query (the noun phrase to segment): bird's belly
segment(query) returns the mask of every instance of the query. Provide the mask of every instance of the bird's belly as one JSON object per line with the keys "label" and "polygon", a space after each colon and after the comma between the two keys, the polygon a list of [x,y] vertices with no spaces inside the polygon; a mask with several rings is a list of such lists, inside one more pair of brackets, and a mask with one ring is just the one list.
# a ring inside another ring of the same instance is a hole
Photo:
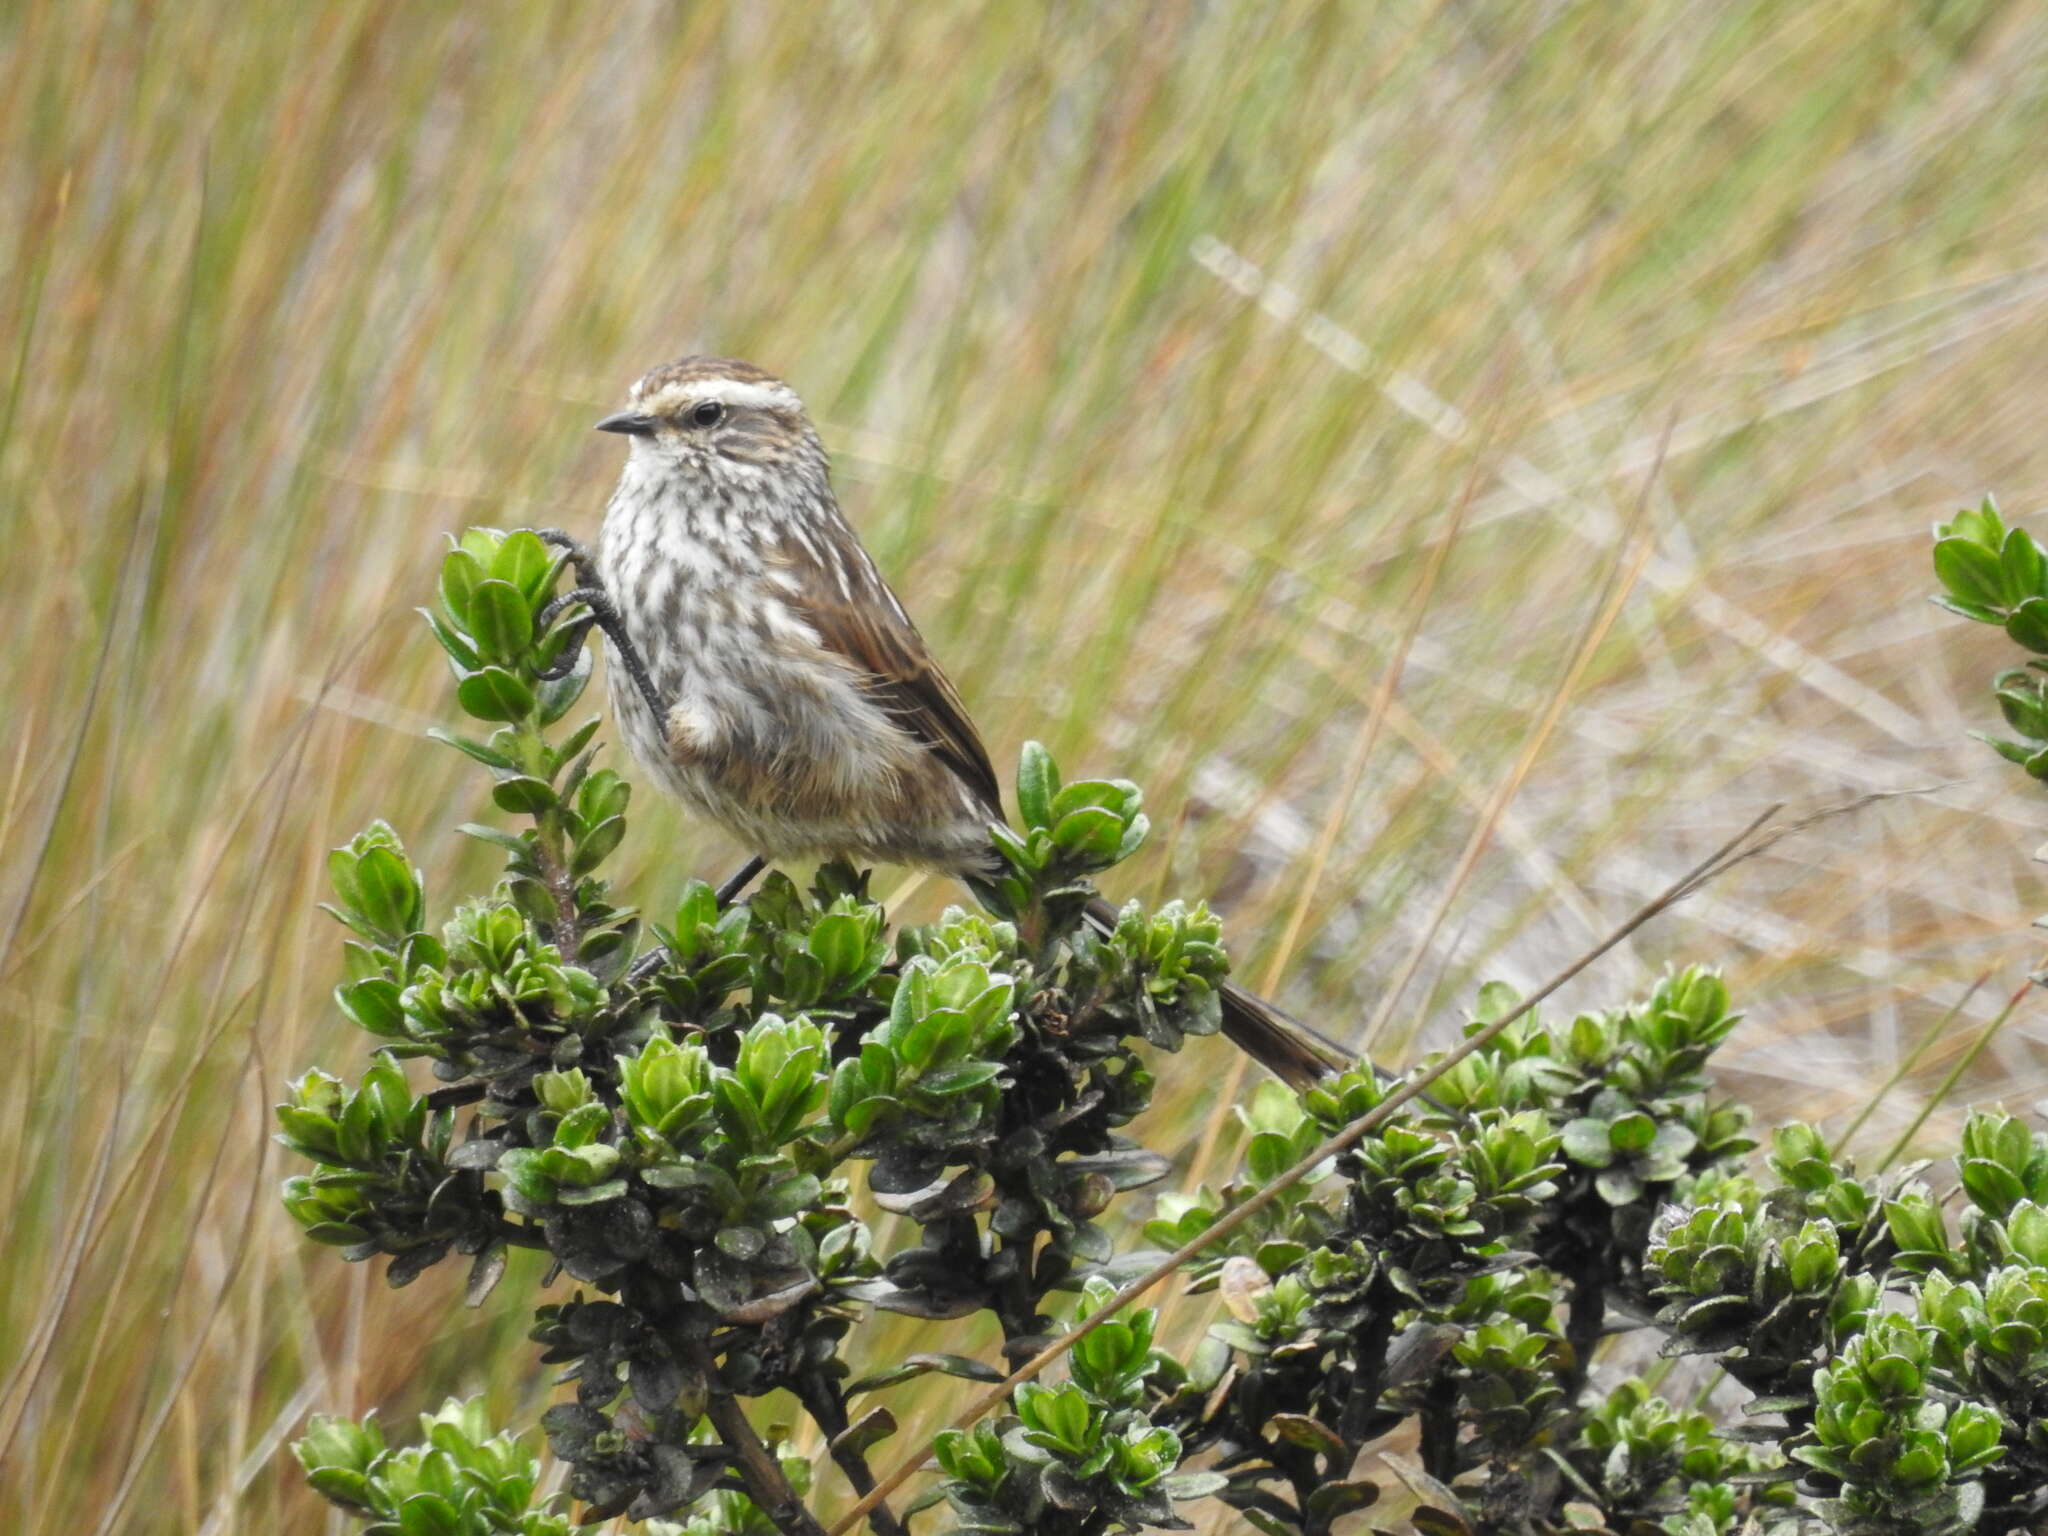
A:
{"label": "bird's belly", "polygon": [[676,700],[660,722],[615,663],[608,667],[614,712],[632,756],[661,784],[693,809],[719,823],[750,849],[773,859],[835,855],[963,872],[984,868],[991,854],[987,819],[943,762],[899,727],[853,684],[809,665],[780,665],[771,656],[710,671],[681,667],[664,680],[663,694]]}

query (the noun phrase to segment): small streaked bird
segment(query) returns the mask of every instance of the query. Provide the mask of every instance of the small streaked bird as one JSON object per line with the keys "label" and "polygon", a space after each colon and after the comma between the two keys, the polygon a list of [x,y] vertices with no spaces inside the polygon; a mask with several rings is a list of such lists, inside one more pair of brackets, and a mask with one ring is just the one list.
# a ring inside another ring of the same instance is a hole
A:
{"label": "small streaked bird", "polygon": [[[837,506],[822,444],[794,390],[758,367],[730,358],[690,357],[654,368],[631,388],[627,407],[596,424],[631,441],[625,469],[606,510],[595,557],[598,574],[659,711],[630,679],[634,666],[608,630],[608,677],[613,710],[632,755],[665,787],[768,859],[844,856],[972,876],[997,867],[989,827],[1004,820],[1001,792],[987,753],[959,696]],[[1343,1057],[1257,998],[1231,985],[1222,994],[1223,1033],[1284,1080],[1299,1087],[1343,1064]],[[1110,908],[1098,902],[1090,920],[1114,922]]]}

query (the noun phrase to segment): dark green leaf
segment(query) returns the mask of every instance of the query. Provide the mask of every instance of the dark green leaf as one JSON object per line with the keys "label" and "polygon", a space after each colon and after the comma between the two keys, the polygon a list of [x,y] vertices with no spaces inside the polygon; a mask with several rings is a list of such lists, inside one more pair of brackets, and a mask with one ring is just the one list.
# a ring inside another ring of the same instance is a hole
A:
{"label": "dark green leaf", "polygon": [[457,688],[458,701],[466,712],[479,719],[507,722],[522,720],[532,711],[535,701],[531,688],[511,673],[493,665],[464,678]]}
{"label": "dark green leaf", "polygon": [[[2041,654],[2048,654],[2048,598],[2033,595],[2020,603],[2009,615],[2004,626],[2008,637],[2026,649]],[[2014,529],[2014,536],[2020,536],[2023,530]]]}
{"label": "dark green leaf", "polygon": [[460,672],[473,671],[480,663],[480,659],[473,646],[431,609],[421,608],[417,610],[427,622],[436,640]]}
{"label": "dark green leaf", "polygon": [[874,1446],[896,1432],[898,1425],[886,1408],[876,1407],[864,1415],[828,1444],[830,1450],[834,1455],[864,1454]]}
{"label": "dark green leaf", "polygon": [[821,1183],[814,1174],[801,1173],[769,1186],[756,1195],[749,1204],[750,1211],[756,1215],[773,1219],[797,1215],[817,1204],[822,1192]]}
{"label": "dark green leaf", "polygon": [[943,1097],[965,1092],[997,1078],[1003,1071],[1003,1063],[987,1061],[971,1061],[927,1073],[917,1080],[918,1089]]}
{"label": "dark green leaf", "polygon": [[579,700],[592,674],[595,653],[587,646],[582,648],[566,673],[560,677],[541,682],[537,696],[539,720],[542,725],[552,725],[561,719]]}
{"label": "dark green leaf", "polygon": [[472,1308],[480,1306],[503,1277],[507,1260],[507,1246],[499,1241],[490,1245],[476,1255],[465,1288],[464,1306]]}
{"label": "dark green leaf", "polygon": [[430,727],[425,734],[432,739],[453,747],[485,766],[502,771],[512,770],[517,766],[511,758],[483,744],[437,727]]}
{"label": "dark green leaf", "polygon": [[361,1027],[377,1035],[388,1037],[404,1036],[407,1032],[405,1017],[399,1003],[399,988],[393,981],[382,977],[373,977],[337,988],[335,996],[344,1014]]}
{"label": "dark green leaf", "polygon": [[618,846],[622,840],[626,829],[624,816],[614,815],[590,828],[579,841],[572,859],[572,871],[578,876],[587,875],[597,868]]}
{"label": "dark green leaf", "polygon": [[523,856],[529,851],[527,843],[522,836],[502,829],[475,823],[462,823],[456,830],[466,835],[486,842],[516,856]]}
{"label": "dark green leaf", "polygon": [[492,797],[498,807],[510,813],[538,816],[554,808],[558,803],[558,798],[552,787],[539,778],[521,775],[501,779],[493,786]]}
{"label": "dark green leaf", "polygon": [[1268,1427],[1290,1443],[1326,1457],[1335,1466],[1341,1458],[1347,1467],[1350,1449],[1336,1432],[1310,1415],[1291,1413],[1277,1413],[1268,1418]]}

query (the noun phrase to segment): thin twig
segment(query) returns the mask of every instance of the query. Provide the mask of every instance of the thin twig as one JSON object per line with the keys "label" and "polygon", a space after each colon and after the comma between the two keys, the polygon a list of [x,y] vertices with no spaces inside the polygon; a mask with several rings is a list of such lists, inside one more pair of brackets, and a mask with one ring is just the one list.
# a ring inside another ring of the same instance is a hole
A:
{"label": "thin twig", "polygon": [[[1399,971],[1386,989],[1360,1041],[1361,1048],[1370,1052],[1432,944],[1497,828],[1549,740],[1566,707],[1616,619],[1654,548],[1645,538],[1629,560],[1626,542],[1618,546],[1603,598],[1588,623],[1534,730],[1530,734],[1509,773],[1501,782],[1474,827],[1433,912]],[[1642,524],[1662,463],[1661,456],[1651,469],[1623,538],[1633,538]]]}
{"label": "thin twig", "polygon": [[[809,1373],[798,1380],[796,1394],[826,1437],[828,1452],[859,1496],[868,1494],[876,1482],[863,1452],[841,1442],[850,1427],[846,1406],[839,1382],[821,1373]],[[880,1536],[906,1536],[905,1527],[886,1504],[877,1504],[870,1512],[871,1525]]]}
{"label": "thin twig", "polygon": [[1935,1041],[1945,1036],[1950,1026],[1980,989],[1988,983],[1994,973],[1995,967],[1979,974],[1943,1015],[1925,1031],[1907,1054],[1900,1061],[1874,1095],[1868,1098],[1848,1125],[1836,1138],[1828,1150],[1832,1158],[1838,1158],[1894,1088],[1913,1073],[1922,1058]]}
{"label": "thin twig", "polygon": [[[1273,956],[1265,969],[1261,991],[1274,994],[1291,959],[1338,838],[1347,821],[1358,790],[1442,574],[1477,489],[1484,459],[1476,456],[1464,491],[1453,505],[1444,535],[1435,541],[1404,626],[1355,734],[1339,791],[1330,806]],[[1211,1115],[1185,1181],[1196,1188],[1204,1182],[1228,1117],[1222,1112]],[[1219,1106],[1235,1102],[1250,1058],[1240,1053],[1216,1096]]]}
{"label": "thin twig", "polygon": [[[962,1431],[1005,1402],[1016,1386],[1033,1379],[1087,1335],[1262,1210],[1321,1163],[1355,1145],[1452,1068],[1477,1051],[1635,931],[1721,873],[1777,839],[1750,844],[1752,838],[1782,807],[1773,804],[1717,849],[1498,1020],[1477,1031],[1426,1070],[1405,1081],[1376,1106],[1332,1137],[1143,1275],[1121,1288],[1113,1298],[973,1401],[949,1426]],[[932,1448],[929,1444],[906,1459],[832,1527],[827,1536],[846,1536],[873,1508],[929,1463]]]}
{"label": "thin twig", "polygon": [[738,1465],[752,1499],[785,1536],[824,1536],[824,1530],[784,1475],[779,1462],[763,1442],[739,1402],[724,1381],[707,1342],[699,1337],[687,1340],[682,1351],[692,1367],[701,1373],[708,1386],[707,1412],[722,1440],[738,1454]]}
{"label": "thin twig", "polygon": [[[1890,1168],[1903,1153],[1936,1107],[1943,1103],[1963,1074],[2007,1022],[2030,991],[2043,984],[2044,972],[2038,967],[2024,979],[1998,1014],[1984,1025],[1878,1164],[1877,1171],[1882,1172]],[[2048,967],[2048,958],[2042,964]]]}

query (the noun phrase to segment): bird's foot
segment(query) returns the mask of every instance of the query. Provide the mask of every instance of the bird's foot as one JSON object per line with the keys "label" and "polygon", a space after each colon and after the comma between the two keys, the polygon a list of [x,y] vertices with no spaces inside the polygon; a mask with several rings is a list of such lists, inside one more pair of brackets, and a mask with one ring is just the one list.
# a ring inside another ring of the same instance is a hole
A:
{"label": "bird's foot", "polygon": [[565,675],[573,667],[575,653],[593,624],[604,631],[617,658],[657,721],[668,713],[645,664],[607,590],[600,584],[580,585],[550,602],[536,618],[536,633],[544,633],[565,610],[580,604],[589,610],[587,618],[577,620],[573,635],[556,659],[540,676],[546,681]]}
{"label": "bird's foot", "polygon": [[[728,907],[766,867],[766,860],[758,855],[752,857],[718,887],[714,897],[720,910]],[[664,946],[656,946],[636,960],[623,979],[629,990],[643,983],[668,959],[668,952]]]}
{"label": "bird's foot", "polygon": [[542,541],[565,551],[577,573],[578,584],[582,586],[600,586],[594,557],[585,545],[564,530],[548,527],[533,530]]}

